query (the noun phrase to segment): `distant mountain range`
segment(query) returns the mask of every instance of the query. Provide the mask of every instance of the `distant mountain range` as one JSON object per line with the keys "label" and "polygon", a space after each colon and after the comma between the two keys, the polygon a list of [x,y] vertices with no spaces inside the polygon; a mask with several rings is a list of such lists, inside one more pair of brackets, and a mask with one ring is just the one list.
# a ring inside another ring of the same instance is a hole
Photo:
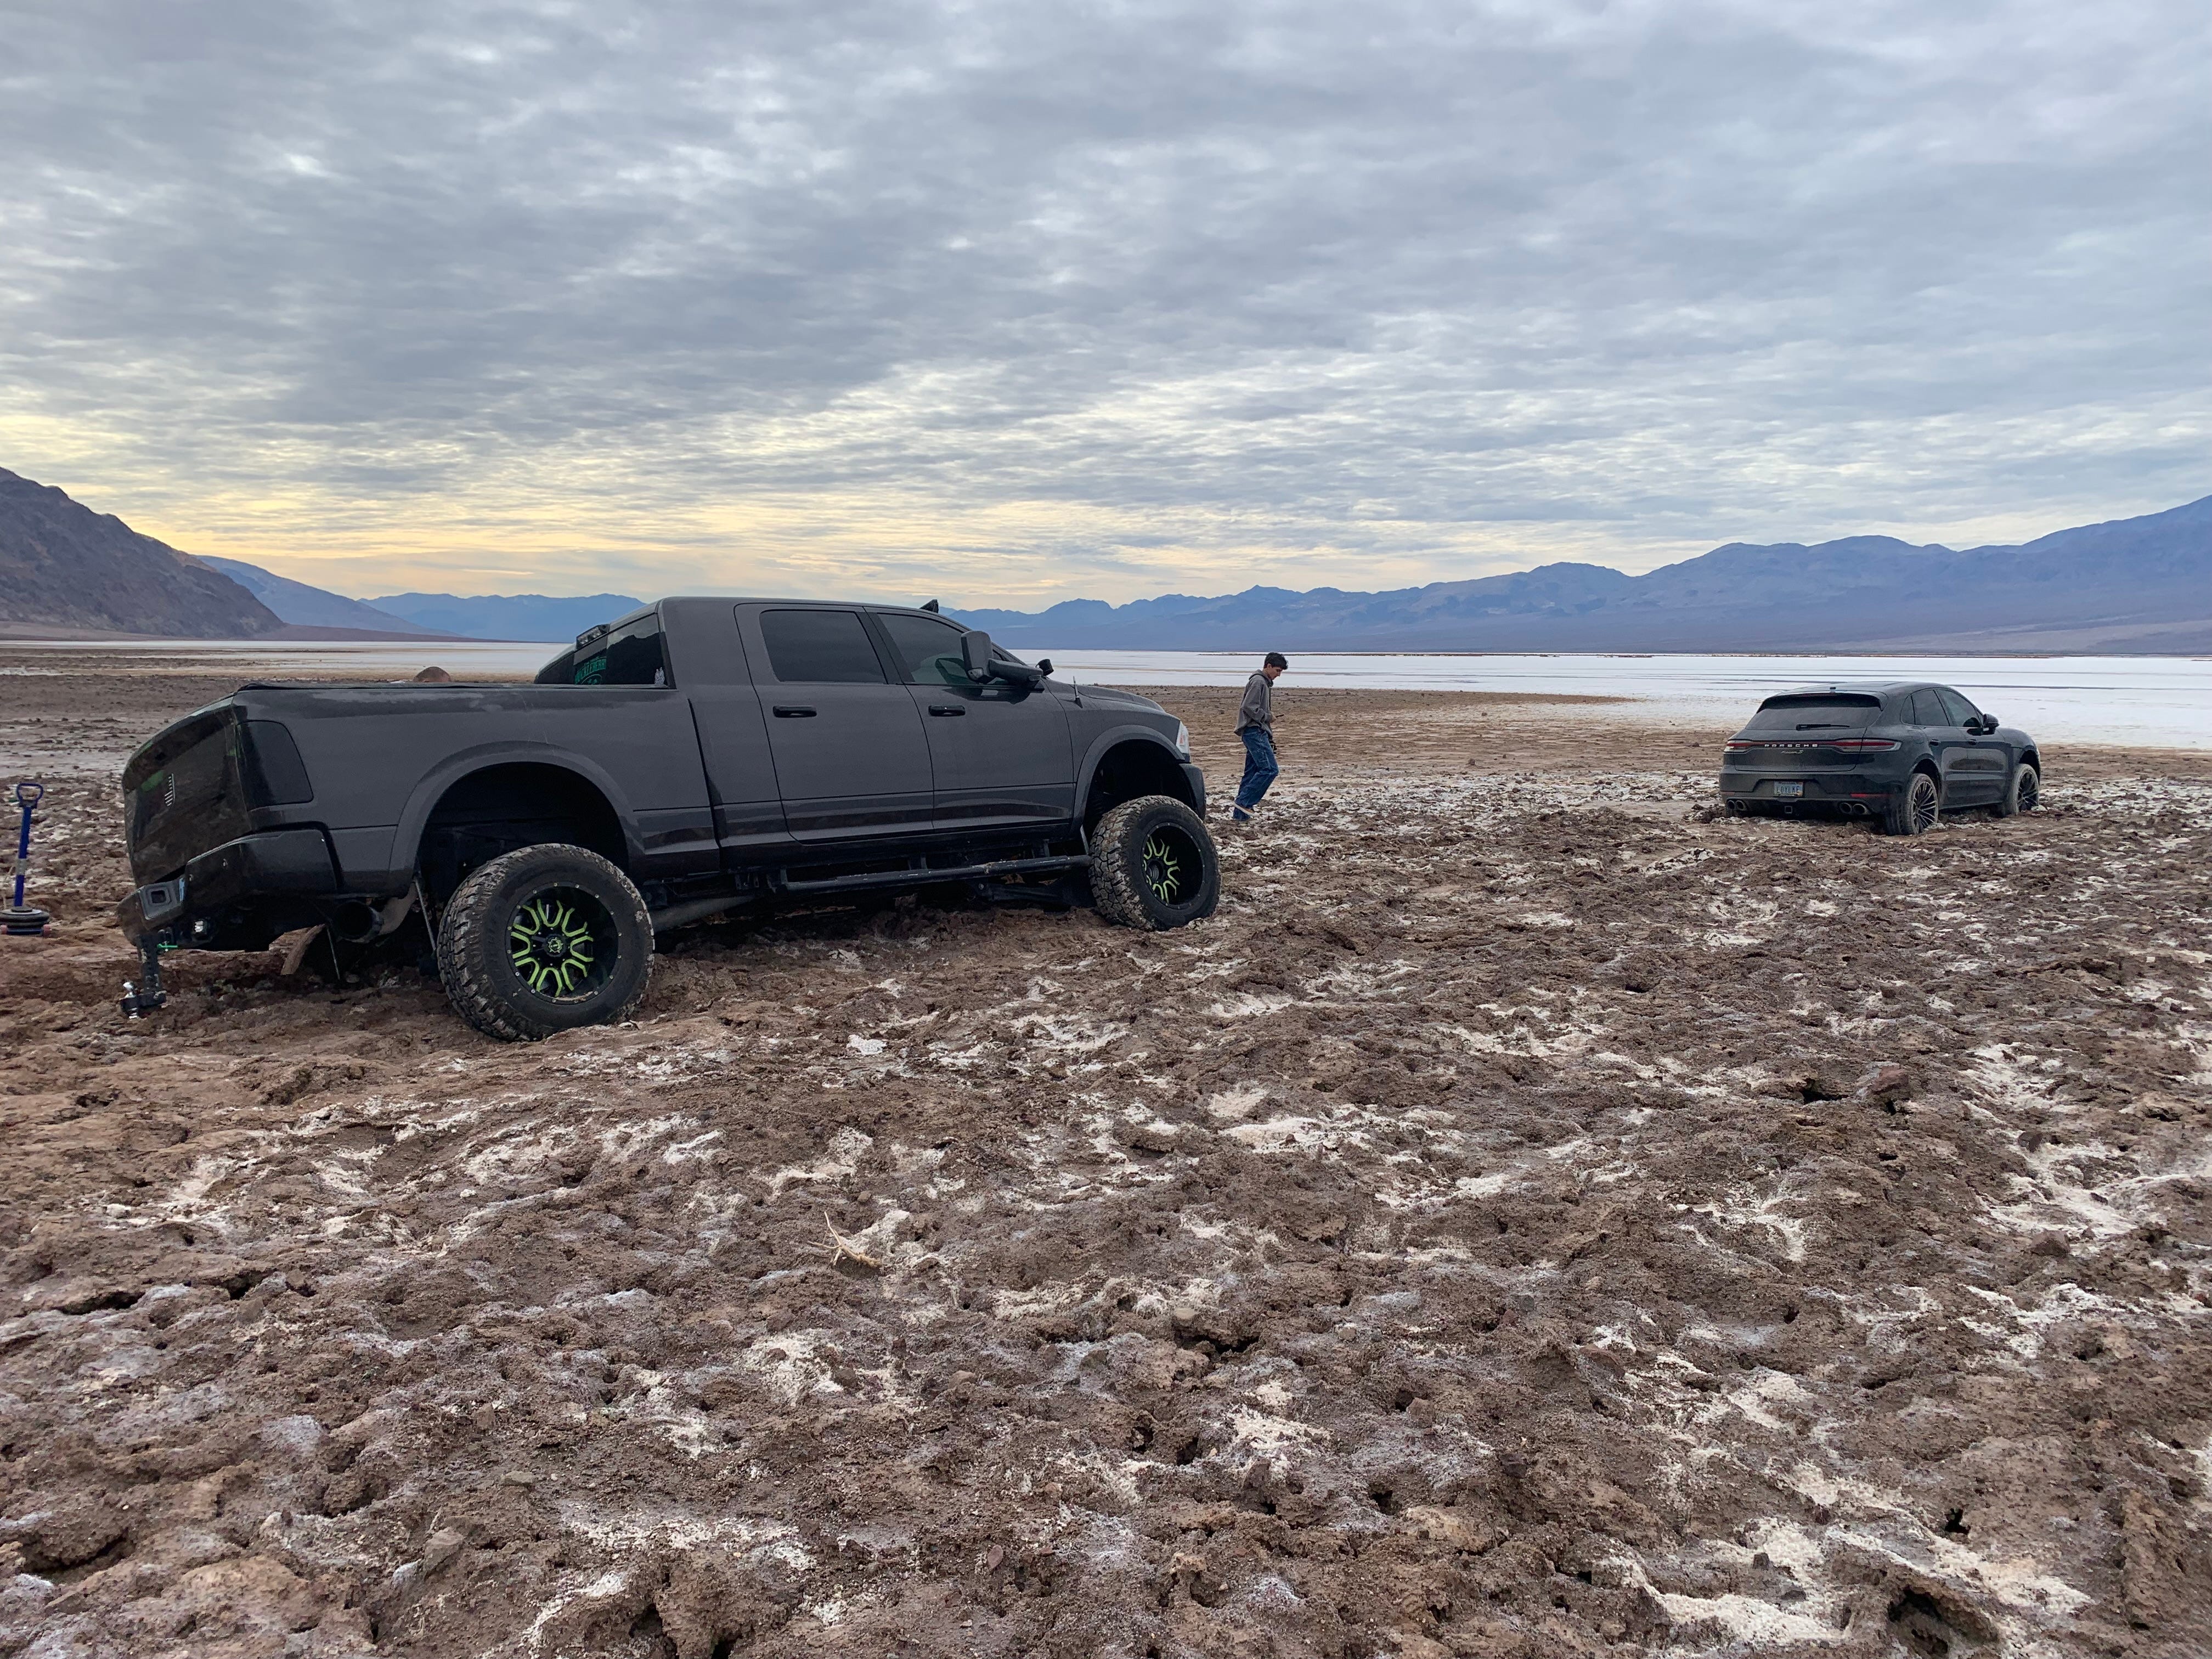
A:
{"label": "distant mountain range", "polygon": [[1014,648],[1404,651],[1996,652],[2188,654],[2212,650],[2212,496],[2164,513],[2057,532],[2023,544],[1958,550],[1863,536],[1812,545],[1733,544],[1639,577],[1591,564],[1560,563],[1503,575],[1380,592],[1256,587],[1218,599],[1174,595],[1119,605],[1076,599],[1034,613],[969,608],[958,616]]}
{"label": "distant mountain range", "polygon": [[591,627],[639,608],[642,601],[625,595],[605,593],[574,599],[538,595],[459,597],[451,594],[410,592],[358,601],[278,575],[242,561],[198,555],[199,562],[216,568],[246,587],[285,624],[412,637],[565,643]]}
{"label": "distant mountain range", "polygon": [[[1074,599],[1036,613],[972,608],[957,615],[1014,648],[1401,651],[2009,652],[2186,654],[2212,652],[2212,496],[2166,512],[2055,532],[2023,544],[1956,550],[1863,536],[1812,545],[1733,544],[1638,577],[1580,562],[1382,592],[1257,587],[1214,599],[1174,595],[1121,605]],[[639,606],[639,599],[611,592],[579,598],[406,593],[356,601],[231,559],[190,556],[44,486],[0,468],[0,632],[54,635],[112,633],[179,637],[463,638],[562,642]]]}
{"label": "distant mountain range", "polygon": [[371,603],[352,599],[271,573],[246,562],[201,554],[197,562],[223,573],[253,594],[285,624],[408,636],[451,635],[457,632],[425,627]]}
{"label": "distant mountain range", "polygon": [[567,643],[586,629],[639,608],[644,601],[621,594],[605,593],[578,598],[559,598],[539,595],[463,597],[413,592],[379,598],[368,603],[382,611],[400,617],[416,629],[477,639]]}
{"label": "distant mountain range", "polygon": [[281,618],[240,584],[155,538],[133,532],[117,517],[95,514],[63,492],[0,468],[0,627],[18,634],[148,634],[201,637],[255,637],[282,630]]}
{"label": "distant mountain range", "polygon": [[586,629],[637,608],[641,601],[619,594],[565,598],[407,593],[371,601],[355,600],[228,557],[190,555],[133,530],[117,517],[94,513],[60,490],[0,468],[0,635],[37,637],[127,635],[173,638],[368,639],[474,639],[567,642]]}
{"label": "distant mountain range", "polygon": [[219,570],[245,586],[285,624],[416,637],[564,643],[589,628],[639,608],[642,600],[611,592],[576,599],[538,595],[459,597],[451,594],[409,592],[366,601],[353,599],[277,575],[243,561],[198,555],[199,562]]}

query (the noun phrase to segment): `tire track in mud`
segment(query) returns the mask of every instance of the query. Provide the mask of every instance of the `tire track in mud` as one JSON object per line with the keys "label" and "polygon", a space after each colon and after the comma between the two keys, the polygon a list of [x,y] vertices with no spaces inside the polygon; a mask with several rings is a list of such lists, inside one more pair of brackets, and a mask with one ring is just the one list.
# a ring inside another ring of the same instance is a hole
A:
{"label": "tire track in mud", "polygon": [[131,1028],[107,1002],[120,955],[90,924],[9,965],[8,1317],[0,1323],[0,1539],[18,1574],[0,1595],[0,1647],[149,1653],[1250,1653],[2189,1652],[2206,1644],[2207,1225],[2211,789],[2149,777],[2052,787],[2049,812],[1893,842],[1843,828],[1640,817],[1700,785],[1652,768],[1626,809],[1554,774],[1310,781],[1227,846],[1223,914],[1183,933],[1139,936],[1073,916],[886,907],[692,936],[663,957],[641,1023],[515,1049],[476,1038],[411,975],[333,994],[249,962],[185,961],[172,1012]]}

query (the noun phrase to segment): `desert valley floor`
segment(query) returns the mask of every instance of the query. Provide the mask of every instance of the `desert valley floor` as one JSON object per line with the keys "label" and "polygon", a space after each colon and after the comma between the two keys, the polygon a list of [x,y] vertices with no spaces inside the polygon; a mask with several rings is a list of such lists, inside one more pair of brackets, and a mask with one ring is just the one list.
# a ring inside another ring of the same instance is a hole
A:
{"label": "desert valley floor", "polygon": [[[890,904],[695,931],[669,942],[637,1023],[518,1048],[479,1037],[410,969],[337,988],[271,955],[173,957],[170,1009],[133,1024],[115,1006],[131,958],[105,916],[127,887],[113,776],[139,738],[230,687],[204,665],[0,653],[0,771],[51,781],[33,894],[60,918],[49,939],[0,941],[0,1654],[64,1656],[951,1656],[2203,1655],[2212,1643],[2212,756],[2059,750],[2034,816],[1961,815],[1924,839],[1705,814],[1720,732],[1626,719],[1602,702],[1285,690],[1285,783],[1258,830],[1226,826],[1220,914],[1182,933],[1140,936],[1077,913]],[[1231,692],[1175,690],[1221,799],[1233,782]]]}

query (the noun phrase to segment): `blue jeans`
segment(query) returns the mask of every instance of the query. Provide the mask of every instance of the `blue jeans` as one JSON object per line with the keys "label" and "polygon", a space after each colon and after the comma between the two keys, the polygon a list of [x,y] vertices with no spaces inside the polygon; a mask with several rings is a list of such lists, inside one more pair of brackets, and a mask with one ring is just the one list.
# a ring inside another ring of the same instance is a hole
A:
{"label": "blue jeans", "polygon": [[1239,811],[1256,807],[1279,772],[1271,733],[1262,727],[1248,727],[1241,732],[1248,759],[1234,804]]}

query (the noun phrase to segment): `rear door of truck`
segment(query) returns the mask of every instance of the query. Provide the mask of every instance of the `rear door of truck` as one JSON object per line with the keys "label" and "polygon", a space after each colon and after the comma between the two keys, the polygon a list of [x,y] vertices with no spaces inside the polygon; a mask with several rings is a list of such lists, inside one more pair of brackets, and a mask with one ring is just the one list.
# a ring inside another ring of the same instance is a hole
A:
{"label": "rear door of truck", "polygon": [[663,610],[682,668],[681,684],[690,697],[713,806],[716,839],[727,863],[757,862],[793,845],[780,798],[761,690],[756,686],[738,611],[729,600],[684,599],[664,602]]}

